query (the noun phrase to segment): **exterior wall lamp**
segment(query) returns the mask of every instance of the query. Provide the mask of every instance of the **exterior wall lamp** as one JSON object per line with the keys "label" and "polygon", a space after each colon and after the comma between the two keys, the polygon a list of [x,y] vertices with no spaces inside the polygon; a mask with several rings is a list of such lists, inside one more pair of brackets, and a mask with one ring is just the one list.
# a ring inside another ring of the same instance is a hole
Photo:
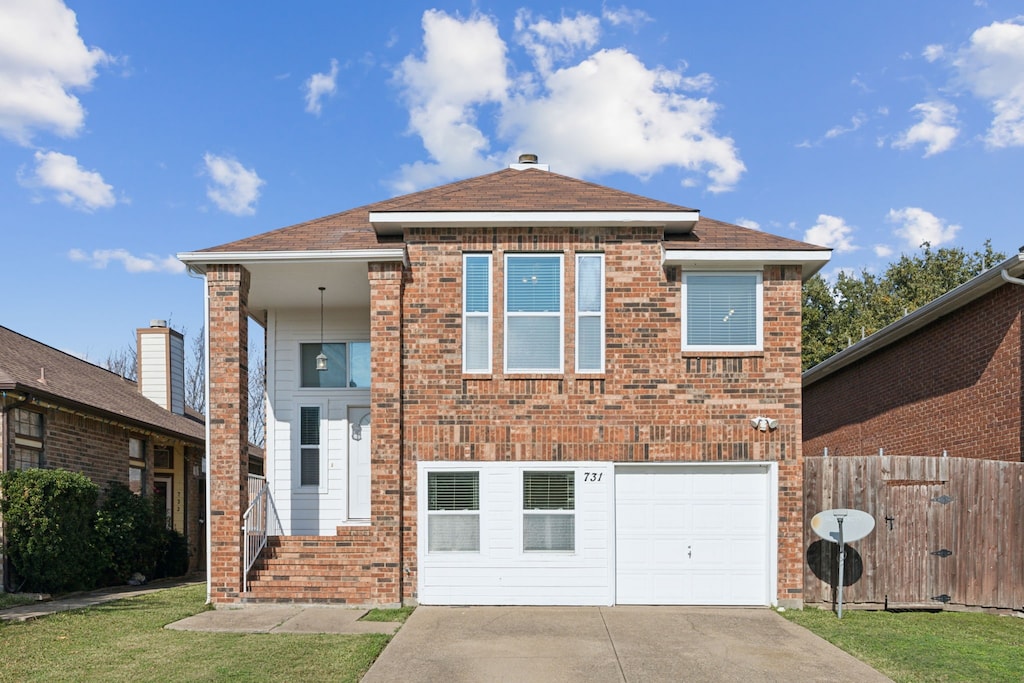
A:
{"label": "exterior wall lamp", "polygon": [[758,416],[750,419],[751,426],[761,432],[772,431],[776,430],[778,427],[778,420],[762,416]]}

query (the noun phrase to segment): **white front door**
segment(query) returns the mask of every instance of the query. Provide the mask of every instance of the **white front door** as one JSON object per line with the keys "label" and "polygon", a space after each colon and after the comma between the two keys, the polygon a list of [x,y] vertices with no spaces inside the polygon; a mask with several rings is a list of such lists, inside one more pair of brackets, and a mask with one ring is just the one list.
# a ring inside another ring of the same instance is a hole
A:
{"label": "white front door", "polygon": [[348,452],[348,519],[370,519],[371,440],[370,409],[365,407],[357,408],[349,407],[348,412],[349,435]]}
{"label": "white front door", "polygon": [[616,517],[616,603],[626,604],[769,605],[769,477],[767,465],[618,468],[615,478]]}

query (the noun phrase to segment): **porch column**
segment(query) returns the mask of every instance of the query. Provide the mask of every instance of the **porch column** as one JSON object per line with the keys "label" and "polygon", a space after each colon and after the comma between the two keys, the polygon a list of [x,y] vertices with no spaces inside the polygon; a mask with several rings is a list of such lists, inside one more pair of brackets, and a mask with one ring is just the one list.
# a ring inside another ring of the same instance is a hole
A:
{"label": "porch column", "polygon": [[248,306],[250,273],[240,265],[222,264],[209,266],[207,270],[208,306],[209,401],[208,408],[209,430],[209,504],[210,564],[208,568],[211,601],[215,603],[238,602],[242,588],[242,516],[247,506],[248,444]]}
{"label": "porch column", "polygon": [[371,589],[374,601],[380,604],[397,603],[402,600],[402,502],[401,413],[402,292],[403,264],[398,262],[368,263],[370,291],[371,418],[372,438],[371,467],[371,514],[377,549],[373,570],[374,585]]}

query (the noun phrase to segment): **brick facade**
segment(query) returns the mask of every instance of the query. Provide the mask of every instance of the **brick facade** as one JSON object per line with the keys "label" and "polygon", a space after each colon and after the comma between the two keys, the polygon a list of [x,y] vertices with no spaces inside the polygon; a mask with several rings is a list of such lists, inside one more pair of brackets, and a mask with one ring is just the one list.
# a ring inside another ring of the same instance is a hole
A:
{"label": "brick facade", "polygon": [[1024,288],[1006,284],[916,332],[808,386],[804,392],[804,449],[808,455],[821,455],[825,447],[831,456],[885,454],[931,456],[947,454],[951,457],[1022,461],[1024,438],[1021,383],[1022,347],[1021,311],[1024,307]]}
{"label": "brick facade", "polygon": [[[800,324],[801,268],[769,266],[764,271],[764,351],[751,353],[681,353],[680,269],[662,267],[661,232],[649,227],[610,233],[608,229],[521,229],[491,230],[407,229],[409,272],[403,297],[401,374],[388,377],[401,378],[405,511],[403,599],[416,599],[416,462],[423,460],[585,460],[627,462],[690,462],[779,461],[779,598],[789,604],[799,603],[802,593],[802,484],[800,388]],[[560,374],[504,375],[501,349],[504,253],[553,252],[564,254],[565,371]],[[494,372],[484,375],[462,373],[461,328],[462,252],[493,254]],[[606,265],[606,372],[575,374],[574,369],[575,253],[604,253]],[[779,429],[771,433],[751,429],[749,418],[763,414],[779,419]],[[380,447],[380,433],[374,432],[375,448]]]}
{"label": "brick facade", "polygon": [[210,554],[209,575],[210,597],[213,602],[230,602],[239,599],[242,582],[241,578],[242,517],[247,505],[248,440],[248,299],[250,276],[245,268],[235,265],[215,265],[207,271],[209,367],[209,421],[210,515],[209,520]]}

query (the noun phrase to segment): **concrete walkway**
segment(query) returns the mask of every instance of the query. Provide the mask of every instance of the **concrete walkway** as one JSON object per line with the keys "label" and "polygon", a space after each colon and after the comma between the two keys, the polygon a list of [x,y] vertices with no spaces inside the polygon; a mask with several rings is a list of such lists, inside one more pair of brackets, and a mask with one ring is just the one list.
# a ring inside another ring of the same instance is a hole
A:
{"label": "concrete walkway", "polygon": [[889,680],[873,669],[806,630],[792,624],[768,609],[669,607],[420,607],[414,612],[368,672],[362,683],[437,681],[452,683],[476,681],[612,682],[701,681],[795,681],[875,683]]}
{"label": "concrete walkway", "polygon": [[0,620],[16,622],[27,621],[59,612],[86,608],[117,600],[143,595],[170,588],[205,582],[204,578],[197,578],[193,576],[173,579],[163,579],[140,586],[121,586],[70,594],[57,599],[36,602],[0,610]]}

